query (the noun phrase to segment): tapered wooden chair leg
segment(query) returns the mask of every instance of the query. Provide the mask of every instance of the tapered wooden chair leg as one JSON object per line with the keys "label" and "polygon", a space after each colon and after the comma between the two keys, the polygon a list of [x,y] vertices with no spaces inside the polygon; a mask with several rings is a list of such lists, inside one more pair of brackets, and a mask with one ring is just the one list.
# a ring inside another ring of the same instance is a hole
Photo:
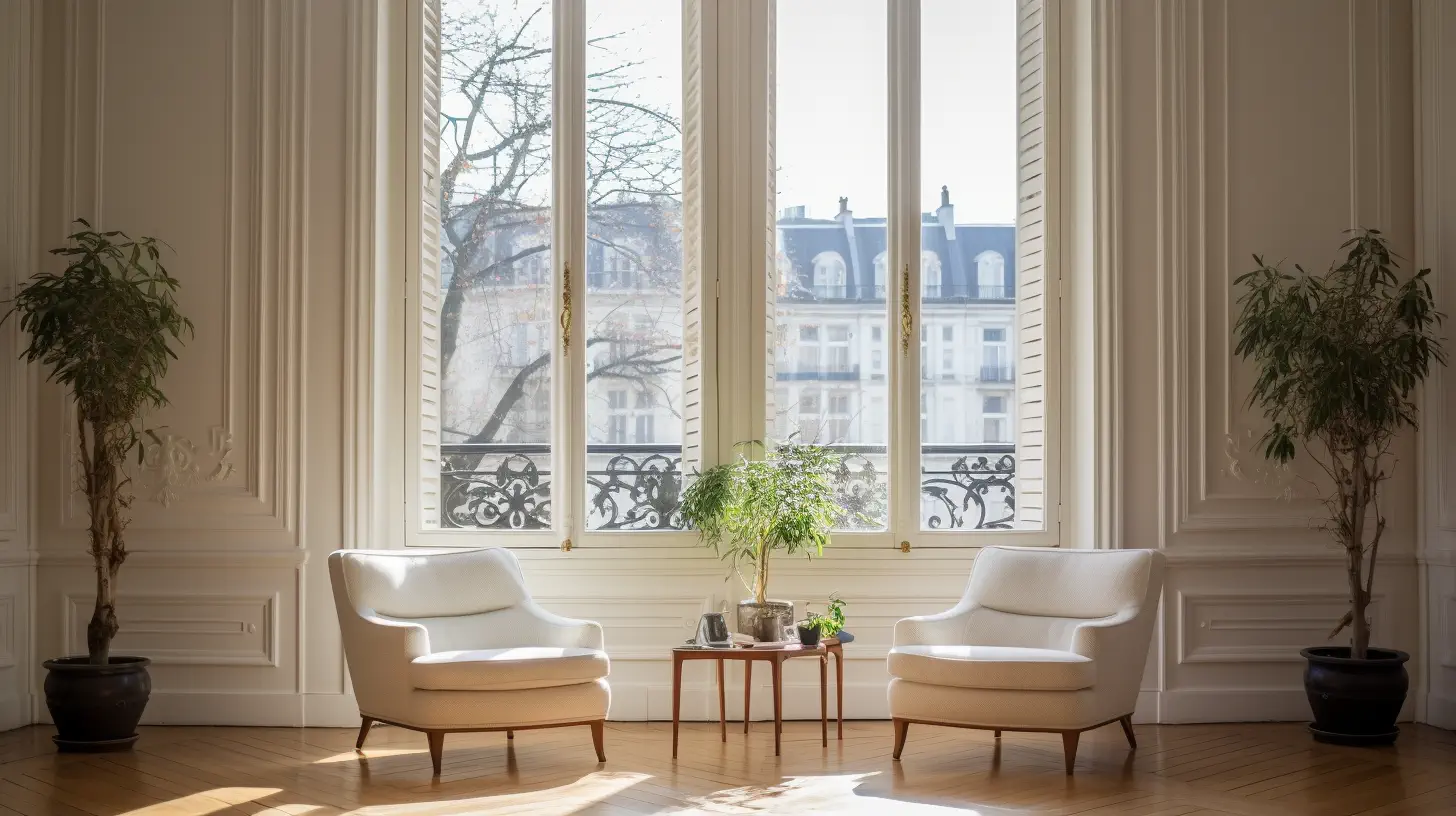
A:
{"label": "tapered wooden chair leg", "polygon": [[1137,744],[1135,735],[1130,718],[1132,715],[1127,715],[1119,719],[1119,721],[1131,750],[1136,750]]}
{"label": "tapered wooden chair leg", "polygon": [[1069,731],[1062,734],[1064,749],[1065,771],[1068,776],[1073,775],[1073,768],[1076,756],[1080,732],[1076,731]]}
{"label": "tapered wooden chair leg", "polygon": [[594,746],[599,762],[606,762],[604,750],[604,721],[599,720],[593,721],[590,725]]}
{"label": "tapered wooden chair leg", "polygon": [[508,740],[514,740],[514,730],[507,730],[506,735]]}
{"label": "tapered wooden chair leg", "polygon": [[445,732],[441,731],[428,731],[427,735],[434,775],[438,777],[441,773],[441,763],[442,759],[443,743]]}
{"label": "tapered wooden chair leg", "polygon": [[369,717],[362,717],[361,724],[356,742],[356,750],[361,750],[375,720]]}
{"label": "tapered wooden chair leg", "polygon": [[893,720],[894,732],[894,741],[893,760],[899,760],[908,734],[909,721],[896,718]]}
{"label": "tapered wooden chair leg", "polygon": [[998,740],[1001,738],[1002,734],[1001,730],[997,729],[999,730],[994,730],[993,734],[993,738]]}

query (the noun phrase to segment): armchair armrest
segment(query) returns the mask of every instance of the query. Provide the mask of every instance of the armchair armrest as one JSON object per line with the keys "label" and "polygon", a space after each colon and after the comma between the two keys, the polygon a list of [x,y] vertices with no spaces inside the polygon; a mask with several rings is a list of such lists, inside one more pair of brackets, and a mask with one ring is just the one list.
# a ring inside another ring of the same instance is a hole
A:
{"label": "armchair armrest", "polygon": [[384,619],[372,609],[356,609],[356,616],[351,634],[367,652],[371,659],[391,660],[406,664],[414,659],[431,653],[428,631],[420,624],[404,621]]}
{"label": "armchair armrest", "polygon": [[947,611],[930,615],[916,616],[901,619],[895,623],[892,647],[922,645],[959,645],[965,643],[968,620],[975,606],[963,603]]}
{"label": "armchair armrest", "polygon": [[1139,629],[1138,609],[1124,611],[1108,617],[1078,624],[1073,630],[1070,651],[1083,656],[1095,659],[1130,645],[1130,641]]}
{"label": "armchair armrest", "polygon": [[533,644],[548,645],[569,648],[604,650],[604,637],[601,625],[593,621],[570,618],[549,612],[533,601],[527,601],[519,607],[525,614],[522,625]]}

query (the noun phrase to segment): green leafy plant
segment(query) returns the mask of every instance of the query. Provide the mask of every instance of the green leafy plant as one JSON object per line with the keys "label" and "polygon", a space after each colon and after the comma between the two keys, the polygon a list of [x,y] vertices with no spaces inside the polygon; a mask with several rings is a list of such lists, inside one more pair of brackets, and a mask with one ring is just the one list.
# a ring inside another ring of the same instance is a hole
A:
{"label": "green leafy plant", "polygon": [[1265,457],[1282,464],[1294,459],[1300,449],[1323,469],[1333,485],[1321,496],[1329,512],[1324,528],[1345,551],[1351,607],[1330,636],[1352,627],[1352,658],[1365,659],[1370,641],[1366,609],[1370,600],[1378,548],[1387,523],[1380,510],[1380,484],[1388,479],[1392,443],[1400,430],[1417,426],[1417,409],[1411,394],[1435,364],[1446,360],[1437,331],[1444,316],[1435,309],[1427,268],[1403,280],[1385,239],[1378,230],[1356,230],[1342,246],[1347,258],[1322,275],[1309,274],[1296,264],[1297,275],[1290,275],[1256,255],[1257,270],[1239,277],[1234,284],[1245,288],[1234,328],[1237,356],[1256,361],[1258,375],[1247,400],[1272,424],[1262,439]]}
{"label": "green leafy plant", "polygon": [[804,626],[811,626],[819,630],[821,637],[833,637],[843,630],[845,625],[845,617],[843,611],[846,603],[836,595],[830,595],[827,612],[821,615],[808,614],[812,611],[806,606],[806,618],[804,622]]}
{"label": "green leafy plant", "polygon": [[[705,470],[683,494],[682,512],[686,521],[698,530],[702,541],[732,565],[758,603],[765,603],[771,554],[778,549],[790,554],[821,555],[830,538],[831,528],[841,511],[834,498],[831,479],[843,466],[839,456],[824,446],[789,441],[766,449],[763,459],[749,459],[741,449],[766,447],[760,442],[740,443],[736,460]],[[751,581],[743,577],[743,567],[748,564],[754,573]]]}
{"label": "green leafy plant", "polygon": [[75,402],[82,491],[88,502],[90,551],[96,571],[96,604],[87,631],[89,659],[92,664],[108,665],[111,642],[118,629],[115,610],[117,574],[127,555],[124,540],[132,497],[124,464],[134,450],[141,458],[137,421],[145,411],[168,403],[160,387],[170,361],[176,357],[170,343],[193,333],[193,324],[179,312],[174,295],[180,283],[163,268],[158,239],[145,237],[134,241],[120,231],[96,232],[82,219],[80,230],[69,236],[67,245],[50,251],[68,263],[63,272],[36,274],[21,286],[1,322],[15,314],[30,340],[21,357],[48,369],[47,378],[67,388]]}

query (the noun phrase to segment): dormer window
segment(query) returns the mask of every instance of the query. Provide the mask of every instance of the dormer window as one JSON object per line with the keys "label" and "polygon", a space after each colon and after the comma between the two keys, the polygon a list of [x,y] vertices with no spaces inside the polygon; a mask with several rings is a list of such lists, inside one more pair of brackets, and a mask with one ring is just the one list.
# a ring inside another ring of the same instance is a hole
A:
{"label": "dormer window", "polygon": [[821,298],[844,298],[846,294],[847,267],[843,258],[838,252],[826,251],[815,256],[813,260],[815,295]]}

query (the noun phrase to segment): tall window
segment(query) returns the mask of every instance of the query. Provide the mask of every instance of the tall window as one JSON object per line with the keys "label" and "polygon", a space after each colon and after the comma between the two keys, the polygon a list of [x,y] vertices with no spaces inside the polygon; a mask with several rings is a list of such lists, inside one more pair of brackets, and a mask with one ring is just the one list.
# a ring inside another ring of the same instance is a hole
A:
{"label": "tall window", "polygon": [[823,361],[814,378],[835,383],[828,395],[796,389],[784,372],[777,372],[775,394],[765,396],[775,409],[768,419],[769,436],[783,439],[784,412],[796,411],[799,440],[832,445],[846,457],[845,479],[836,487],[846,511],[840,521],[844,528],[880,530],[888,526],[888,384],[882,356],[899,347],[879,339],[887,318],[885,247],[887,119],[887,6],[885,0],[782,0],[777,4],[774,135],[778,221],[777,253],[799,264],[798,276],[811,282],[812,290],[790,288],[773,304],[778,325],[800,325],[807,320],[823,321],[824,333],[790,335],[801,354]]}
{"label": "tall window", "polygon": [[[417,100],[423,133],[419,350],[422,359],[420,437],[426,451],[419,469],[422,527],[507,532],[675,529],[681,521],[656,498],[680,491],[683,430],[682,0],[587,1],[581,6],[553,4],[550,0],[423,0],[419,17],[422,73]],[[582,110],[563,127],[560,111]],[[554,8],[583,19],[558,19]]]}
{"label": "tall window", "polygon": [[[790,216],[779,221],[777,257],[806,259],[818,300],[789,293],[774,302],[779,324],[796,324],[808,317],[870,328],[889,318],[885,343],[850,344],[823,362],[825,377],[842,374],[841,354],[850,354],[850,402],[861,412],[887,407],[889,416],[848,422],[840,436],[833,399],[816,426],[822,440],[844,450],[847,483],[841,487],[847,530],[933,531],[1013,528],[1017,523],[1017,416],[1013,337],[1018,311],[1012,289],[1023,197],[1034,193],[1021,174],[1020,129],[1030,121],[1018,103],[1020,72],[1039,67],[1039,47],[1020,49],[1018,26],[1039,25],[1039,4],[1004,0],[969,3],[962,0],[778,0],[776,31],[774,163],[778,212]],[[813,219],[814,210],[838,201],[834,218]],[[918,150],[891,153],[891,143],[918,140]],[[774,406],[792,405],[782,376]],[[915,107],[914,115],[886,116],[892,105]],[[834,272],[842,262],[846,274],[843,293]],[[865,505],[874,508],[873,524],[863,523]],[[900,55],[892,60],[890,42],[900,43]],[[918,411],[918,422],[895,419]],[[800,396],[800,431],[807,430]],[[824,123],[839,123],[826,139]]]}
{"label": "tall window", "polygon": [[728,438],[795,440],[830,446],[843,465],[834,476],[841,546],[966,545],[968,531],[1018,529],[1017,542],[1044,542],[1044,509],[1052,496],[1045,435],[1057,380],[1048,372],[1050,280],[1044,275],[1045,163],[1042,90],[1042,0],[782,0],[738,6],[726,17],[703,0],[411,0],[411,103],[420,142],[409,276],[411,433],[418,446],[409,464],[411,537],[435,545],[480,545],[482,532],[512,546],[611,543],[640,546],[618,532],[662,532],[656,543],[687,543],[678,507],[685,481],[698,468],[735,455]]}

